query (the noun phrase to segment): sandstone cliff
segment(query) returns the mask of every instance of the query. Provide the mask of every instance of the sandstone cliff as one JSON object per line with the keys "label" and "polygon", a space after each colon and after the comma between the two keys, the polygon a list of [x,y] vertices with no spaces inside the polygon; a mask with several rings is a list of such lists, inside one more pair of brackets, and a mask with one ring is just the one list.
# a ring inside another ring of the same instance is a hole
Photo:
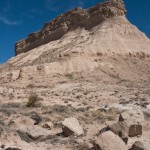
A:
{"label": "sandstone cliff", "polygon": [[91,28],[96,26],[101,23],[108,18],[111,18],[117,16],[123,16],[126,14],[126,10],[124,4],[125,3],[121,0],[109,0],[111,1],[107,1],[101,4],[97,4],[97,5],[88,9],[77,8],[59,16],[55,19],[50,22],[45,24],[43,28],[43,29],[38,32],[33,33],[28,36],[29,37],[25,39],[16,43],[15,49],[16,55],[26,52],[41,45],[45,44],[54,40],[56,40],[60,39],[63,35],[69,31],[76,30],[74,29],[80,28],[78,27],[84,28],[87,30],[91,29]]}

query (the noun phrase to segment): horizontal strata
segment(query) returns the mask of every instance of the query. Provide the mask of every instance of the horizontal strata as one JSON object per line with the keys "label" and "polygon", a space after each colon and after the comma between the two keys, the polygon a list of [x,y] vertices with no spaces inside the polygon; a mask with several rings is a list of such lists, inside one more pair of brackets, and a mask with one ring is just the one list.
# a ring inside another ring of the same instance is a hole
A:
{"label": "horizontal strata", "polygon": [[18,55],[18,54],[27,52],[37,47],[50,42],[56,40],[60,39],[63,35],[70,31],[74,30],[80,27],[85,29],[88,30],[101,23],[108,18],[111,18],[117,16],[124,16],[126,13],[126,11],[124,3],[122,0],[111,0],[97,5],[88,9],[77,8],[69,11],[63,14],[62,14],[52,21],[45,24],[42,30],[39,31],[31,34],[27,38],[16,43],[15,48],[15,54]]}

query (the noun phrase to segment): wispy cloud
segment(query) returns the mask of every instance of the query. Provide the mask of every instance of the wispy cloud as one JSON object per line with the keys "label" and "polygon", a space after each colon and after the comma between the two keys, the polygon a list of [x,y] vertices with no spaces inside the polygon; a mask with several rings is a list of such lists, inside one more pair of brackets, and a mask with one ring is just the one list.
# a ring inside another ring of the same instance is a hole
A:
{"label": "wispy cloud", "polygon": [[13,25],[19,25],[20,23],[20,21],[13,21],[6,17],[2,16],[0,16],[0,22],[4,23],[4,24],[12,26]]}
{"label": "wispy cloud", "polygon": [[27,12],[23,12],[22,15],[24,17],[32,19],[37,16],[39,16],[43,15],[43,11],[38,9],[33,8],[32,10],[28,10]]}
{"label": "wispy cloud", "polygon": [[45,0],[45,4],[46,8],[50,11],[57,12],[62,9],[67,9],[65,10],[70,9],[72,9],[76,7],[84,7],[86,2],[85,0],[73,0],[75,1],[71,0],[67,0],[64,2],[65,1],[55,0]]}
{"label": "wispy cloud", "polygon": [[79,4],[79,6],[84,7],[85,3],[82,1],[80,1]]}

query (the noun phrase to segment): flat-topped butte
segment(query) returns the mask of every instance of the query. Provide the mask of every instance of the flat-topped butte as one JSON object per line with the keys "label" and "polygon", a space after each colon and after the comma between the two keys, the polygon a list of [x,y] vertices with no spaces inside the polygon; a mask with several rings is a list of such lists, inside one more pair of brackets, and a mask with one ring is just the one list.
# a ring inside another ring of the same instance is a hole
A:
{"label": "flat-topped butte", "polygon": [[58,16],[58,17],[50,22],[46,23],[45,23],[44,27],[40,31],[30,34],[27,38],[16,43],[15,48],[15,54],[18,55],[18,54],[27,52],[37,47],[55,40],[61,39],[60,38],[69,31],[70,31],[74,30],[80,27],[85,29],[88,30],[101,23],[108,18],[111,18],[117,16],[122,16],[126,14],[126,11],[125,6],[123,0],[112,0],[102,3],[98,4],[88,9],[76,8]]}

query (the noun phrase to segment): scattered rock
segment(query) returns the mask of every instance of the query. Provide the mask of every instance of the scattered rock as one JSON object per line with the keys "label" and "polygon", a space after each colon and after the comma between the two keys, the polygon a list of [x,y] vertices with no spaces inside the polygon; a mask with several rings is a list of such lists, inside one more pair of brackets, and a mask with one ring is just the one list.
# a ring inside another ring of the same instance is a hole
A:
{"label": "scattered rock", "polygon": [[121,122],[125,124],[123,125],[128,127],[128,135],[129,137],[133,137],[137,136],[142,135],[142,124],[144,120],[144,115],[142,111],[140,110],[129,110],[127,111],[126,111],[121,114],[120,114],[119,118],[119,122]]}
{"label": "scattered rock", "polygon": [[52,122],[48,122],[44,124],[43,123],[42,127],[50,130],[54,127],[52,126],[54,126]]}
{"label": "scattered rock", "polygon": [[110,131],[106,131],[108,132],[105,132],[98,136],[98,137],[94,143],[94,148],[97,150],[128,150],[127,146],[125,144],[121,139],[122,138],[120,138],[112,132]]}
{"label": "scattered rock", "polygon": [[150,143],[149,143],[145,141],[137,141],[131,146],[133,147],[129,150],[150,150]]}
{"label": "scattered rock", "polygon": [[126,145],[128,142],[128,128],[126,124],[124,123],[118,123],[114,124],[110,126],[109,125],[109,130],[113,132],[115,134],[119,136],[125,143]]}
{"label": "scattered rock", "polygon": [[84,134],[83,128],[81,127],[77,119],[75,118],[66,118],[62,123],[62,129],[65,136],[69,136],[73,134],[75,134],[79,136],[80,135]]}
{"label": "scattered rock", "polygon": [[134,110],[128,110],[120,114],[119,118],[119,122],[131,122],[135,124],[142,124],[144,120],[144,115],[142,111],[138,109]]}
{"label": "scattered rock", "polygon": [[23,134],[27,134],[31,139],[36,140],[43,137],[47,136],[49,134],[48,130],[41,128],[43,127],[37,126],[27,126],[29,127],[25,127],[21,129],[20,128],[18,132]]}
{"label": "scattered rock", "polygon": [[10,124],[13,128],[17,129],[22,128],[26,126],[30,126],[34,125],[34,120],[33,120],[30,118],[26,116],[19,116],[19,117],[13,120],[10,120],[9,122],[9,126]]}

